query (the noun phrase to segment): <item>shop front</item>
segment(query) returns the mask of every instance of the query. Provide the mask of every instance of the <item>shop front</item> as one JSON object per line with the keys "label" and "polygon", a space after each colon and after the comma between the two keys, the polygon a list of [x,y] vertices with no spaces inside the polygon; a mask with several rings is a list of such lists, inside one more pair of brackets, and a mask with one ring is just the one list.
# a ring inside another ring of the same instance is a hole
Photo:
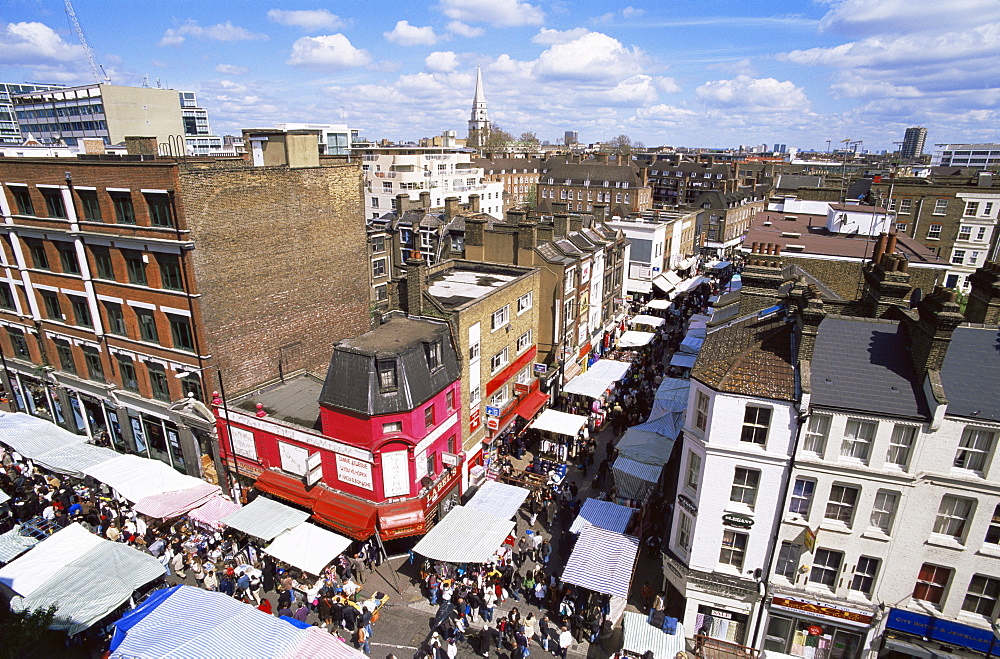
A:
{"label": "shop front", "polygon": [[875,615],[874,610],[857,606],[848,606],[776,593],[771,596],[768,602],[769,615],[764,638],[764,650],[798,656],[809,656],[815,659],[857,659],[862,655]]}
{"label": "shop front", "polygon": [[892,607],[886,615],[885,630],[878,657],[890,659],[908,659],[912,657],[920,659],[954,659],[958,657],[1000,657],[1000,638],[990,629],[960,623]]}

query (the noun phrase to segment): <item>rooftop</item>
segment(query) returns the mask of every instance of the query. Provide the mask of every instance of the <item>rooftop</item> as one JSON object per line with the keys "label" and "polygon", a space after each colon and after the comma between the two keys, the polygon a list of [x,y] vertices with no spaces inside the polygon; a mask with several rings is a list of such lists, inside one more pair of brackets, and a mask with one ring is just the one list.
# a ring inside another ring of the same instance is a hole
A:
{"label": "rooftop", "polygon": [[429,295],[445,308],[454,309],[476,300],[483,298],[529,272],[529,269],[463,261],[452,261],[449,267],[436,272],[432,271],[428,273],[427,282]]}
{"label": "rooftop", "polygon": [[1000,421],[1000,330],[997,326],[963,325],[955,329],[945,360],[941,374],[949,404],[947,414],[964,417]]}
{"label": "rooftop", "polygon": [[319,430],[319,407],[318,400],[323,387],[323,380],[310,373],[300,373],[281,382],[252,393],[236,400],[234,406],[249,412],[256,412],[256,404],[262,404],[270,417],[311,430]]}

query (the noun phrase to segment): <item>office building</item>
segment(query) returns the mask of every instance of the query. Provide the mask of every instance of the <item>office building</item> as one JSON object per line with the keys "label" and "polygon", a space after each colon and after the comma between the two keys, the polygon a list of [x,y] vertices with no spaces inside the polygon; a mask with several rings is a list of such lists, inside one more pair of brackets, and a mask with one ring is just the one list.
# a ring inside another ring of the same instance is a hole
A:
{"label": "office building", "polygon": [[903,142],[900,148],[900,156],[903,158],[915,158],[920,157],[923,153],[927,133],[927,129],[923,127],[911,127],[906,129]]}

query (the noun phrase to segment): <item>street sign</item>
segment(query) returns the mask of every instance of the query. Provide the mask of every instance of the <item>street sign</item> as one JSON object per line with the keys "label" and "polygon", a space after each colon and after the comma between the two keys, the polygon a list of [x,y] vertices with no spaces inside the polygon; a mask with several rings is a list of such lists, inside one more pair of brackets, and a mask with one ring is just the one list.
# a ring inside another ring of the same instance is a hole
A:
{"label": "street sign", "polygon": [[497,430],[499,427],[499,419],[493,416],[489,416],[487,420],[487,427],[491,430]]}
{"label": "street sign", "polygon": [[486,406],[486,415],[493,417],[500,417],[501,411],[499,407],[490,406]]}
{"label": "street sign", "polygon": [[547,371],[547,365],[543,363],[534,363],[534,373],[539,374],[545,374]]}

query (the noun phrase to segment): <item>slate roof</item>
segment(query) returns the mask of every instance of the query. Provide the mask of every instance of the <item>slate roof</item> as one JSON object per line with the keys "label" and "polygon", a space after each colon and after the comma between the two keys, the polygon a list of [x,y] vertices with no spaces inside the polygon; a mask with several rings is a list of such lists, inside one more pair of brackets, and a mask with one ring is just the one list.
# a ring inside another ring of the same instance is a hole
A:
{"label": "slate roof", "polygon": [[929,409],[909,351],[909,339],[904,328],[898,322],[882,320],[830,315],[823,319],[819,326],[811,368],[812,403],[819,406],[905,418],[929,419]]}
{"label": "slate roof", "polygon": [[989,327],[964,325],[956,328],[947,352],[941,374],[946,396],[948,400],[948,415],[1000,421],[1000,330],[995,326]]}
{"label": "slate roof", "polygon": [[626,182],[635,187],[641,185],[641,178],[637,167],[632,164],[622,165],[587,161],[579,163],[567,163],[562,159],[549,159],[543,164],[541,178],[545,179],[552,178],[556,184],[561,184],[568,179],[579,185],[585,181],[598,182]]}
{"label": "slate roof", "polygon": [[692,372],[692,377],[719,391],[743,395],[781,400],[795,400],[795,378],[791,345],[792,323],[786,323],[780,313],[760,320],[754,315],[709,331]]}

